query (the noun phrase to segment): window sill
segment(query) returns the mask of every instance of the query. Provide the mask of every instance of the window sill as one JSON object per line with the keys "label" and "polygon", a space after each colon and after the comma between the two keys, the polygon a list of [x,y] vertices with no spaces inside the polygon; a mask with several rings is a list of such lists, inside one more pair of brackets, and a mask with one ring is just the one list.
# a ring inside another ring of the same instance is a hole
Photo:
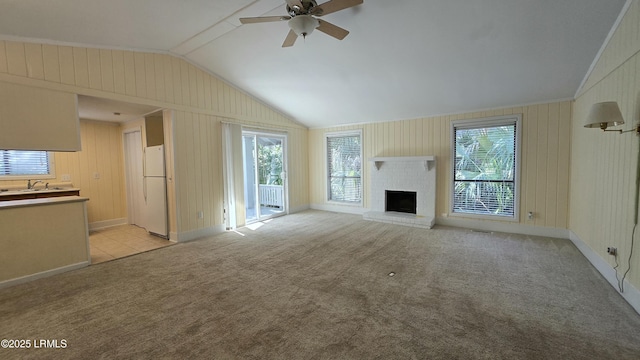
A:
{"label": "window sill", "polygon": [[363,206],[363,202],[357,202],[359,203],[351,202],[346,202],[331,200],[327,200],[326,203],[330,205],[334,205],[345,206],[355,207],[362,208]]}
{"label": "window sill", "polygon": [[511,216],[489,215],[484,215],[468,213],[450,212],[447,216],[454,218],[465,218],[479,220],[484,220],[504,222],[519,223],[519,217],[517,214],[512,217]]}
{"label": "window sill", "polygon": [[23,181],[32,180],[49,180],[54,179],[57,177],[54,175],[28,175],[24,176],[20,175],[8,175],[4,176],[0,176],[0,181],[18,181],[25,180]]}

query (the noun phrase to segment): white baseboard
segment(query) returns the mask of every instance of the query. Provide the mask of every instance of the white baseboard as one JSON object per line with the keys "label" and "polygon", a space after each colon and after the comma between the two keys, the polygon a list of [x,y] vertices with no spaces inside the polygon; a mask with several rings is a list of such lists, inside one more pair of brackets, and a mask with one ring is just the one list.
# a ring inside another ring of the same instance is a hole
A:
{"label": "white baseboard", "polygon": [[129,224],[127,218],[119,218],[117,219],[113,219],[102,221],[100,221],[89,223],[89,231],[98,230],[116,226]]}
{"label": "white baseboard", "polygon": [[310,205],[308,204],[300,206],[291,208],[290,207],[289,213],[291,214],[301,212],[310,209]]}
{"label": "white baseboard", "polygon": [[515,223],[476,220],[450,217],[436,217],[436,224],[438,225],[451,226],[484,231],[488,231],[510,233],[557,238],[564,239],[569,239],[569,230],[565,229],[534,226]]}
{"label": "white baseboard", "polygon": [[331,212],[346,213],[351,214],[362,215],[366,212],[370,211],[370,209],[362,207],[356,206],[343,205],[327,204],[310,204],[310,208],[315,210],[319,210]]}
{"label": "white baseboard", "polygon": [[82,262],[70,265],[37,273],[13,279],[1,281],[0,284],[0,289],[32,281],[34,280],[51,276],[78,269],[89,266],[89,261]]}
{"label": "white baseboard", "polygon": [[[616,277],[616,273],[612,266],[608,263],[574,233],[570,230],[570,239],[579,250],[596,269],[613,287],[619,293],[618,284]],[[640,314],[640,291],[625,279],[624,284],[624,293],[619,294]]]}
{"label": "white baseboard", "polygon": [[210,236],[216,235],[225,232],[225,225],[221,224],[213,227],[198,229],[190,231],[175,233],[175,241],[180,243],[181,242],[186,242],[194,240],[205,237]]}

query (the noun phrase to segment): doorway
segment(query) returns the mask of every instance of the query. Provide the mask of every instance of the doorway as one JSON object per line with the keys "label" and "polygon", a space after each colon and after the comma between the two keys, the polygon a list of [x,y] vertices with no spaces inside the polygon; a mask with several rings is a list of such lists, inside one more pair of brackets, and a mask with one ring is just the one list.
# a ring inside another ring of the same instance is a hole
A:
{"label": "doorway", "polygon": [[243,131],[243,142],[244,194],[245,201],[246,219],[247,224],[285,214],[287,201],[286,180],[286,136],[267,133]]}

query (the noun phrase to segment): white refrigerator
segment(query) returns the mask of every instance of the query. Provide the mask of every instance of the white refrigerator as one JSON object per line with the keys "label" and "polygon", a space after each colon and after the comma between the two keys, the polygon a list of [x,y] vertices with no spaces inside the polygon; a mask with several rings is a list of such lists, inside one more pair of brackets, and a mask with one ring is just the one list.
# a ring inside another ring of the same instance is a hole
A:
{"label": "white refrigerator", "polygon": [[146,230],[150,233],[164,238],[168,238],[168,234],[166,182],[164,154],[164,145],[145,147],[144,156],[143,191],[144,192],[145,206]]}

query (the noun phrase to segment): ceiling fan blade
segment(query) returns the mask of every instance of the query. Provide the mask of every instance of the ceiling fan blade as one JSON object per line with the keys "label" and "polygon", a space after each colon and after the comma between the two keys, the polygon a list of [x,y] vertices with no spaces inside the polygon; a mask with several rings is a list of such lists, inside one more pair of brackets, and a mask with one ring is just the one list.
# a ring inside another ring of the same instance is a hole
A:
{"label": "ceiling fan blade", "polygon": [[345,9],[362,4],[364,0],[331,0],[315,7],[311,13],[313,15],[318,16],[322,16]]}
{"label": "ceiling fan blade", "polygon": [[298,37],[298,35],[292,30],[290,30],[282,46],[283,47],[289,47],[293,46]]}
{"label": "ceiling fan blade", "polygon": [[289,16],[270,16],[268,17],[256,17],[240,18],[239,21],[243,24],[259,23],[268,22],[273,22],[290,20],[292,18]]}
{"label": "ceiling fan blade", "polygon": [[344,39],[349,33],[349,31],[328,22],[318,19],[320,25],[316,29],[339,40]]}

